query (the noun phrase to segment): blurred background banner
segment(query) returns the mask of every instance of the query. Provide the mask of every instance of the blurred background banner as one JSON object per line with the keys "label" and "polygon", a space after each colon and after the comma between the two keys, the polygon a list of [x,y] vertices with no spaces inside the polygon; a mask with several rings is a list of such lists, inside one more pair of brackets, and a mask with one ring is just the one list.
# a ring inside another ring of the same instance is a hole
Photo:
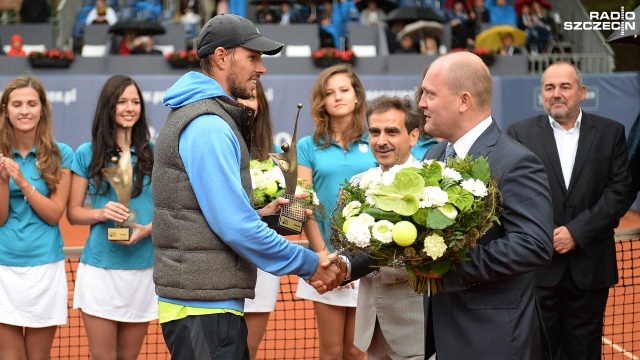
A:
{"label": "blurred background banner", "polygon": [[[105,75],[40,75],[52,104],[56,140],[69,144],[74,150],[81,144],[90,140],[91,125],[100,88],[97,84],[103,84],[109,76]],[[640,73],[615,73],[611,74],[584,74],[584,81],[587,87],[587,97],[582,104],[583,110],[615,119],[624,124],[627,134],[640,110]],[[298,103],[303,103],[299,123],[299,138],[311,134],[313,128],[308,97],[316,75],[266,75],[261,78],[271,107],[274,125],[275,143],[289,142]],[[540,75],[517,75],[511,76],[494,76],[493,116],[503,130],[512,122],[543,113],[544,109],[539,99],[540,91]],[[166,91],[179,77],[172,75],[134,75],[142,90],[153,137],[160,130],[170,110],[161,103]],[[413,97],[421,80],[417,75],[362,75],[360,77],[367,92],[367,101],[384,94]],[[6,83],[14,75],[0,75],[0,83]]]}

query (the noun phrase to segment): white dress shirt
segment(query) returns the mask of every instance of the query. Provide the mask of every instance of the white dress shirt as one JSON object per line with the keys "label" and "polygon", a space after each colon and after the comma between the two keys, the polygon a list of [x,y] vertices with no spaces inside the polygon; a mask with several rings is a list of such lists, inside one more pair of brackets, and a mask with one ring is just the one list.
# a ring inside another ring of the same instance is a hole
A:
{"label": "white dress shirt", "polygon": [[582,113],[581,109],[573,128],[566,130],[555,120],[549,116],[550,125],[552,127],[559,156],[563,174],[565,185],[568,189],[577,152]]}

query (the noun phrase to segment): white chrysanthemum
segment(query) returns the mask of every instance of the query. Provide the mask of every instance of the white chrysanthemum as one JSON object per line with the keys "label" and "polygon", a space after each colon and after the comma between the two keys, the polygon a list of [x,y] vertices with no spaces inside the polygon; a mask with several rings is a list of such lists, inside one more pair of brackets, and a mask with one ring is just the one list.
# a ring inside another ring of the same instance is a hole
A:
{"label": "white chrysanthemum", "polygon": [[419,207],[422,208],[437,207],[445,205],[448,201],[448,194],[437,186],[426,186],[423,190],[419,197]]}
{"label": "white chrysanthemum", "polygon": [[375,223],[376,222],[374,217],[370,215],[365,213],[361,213],[356,219],[357,222],[362,224],[365,226],[369,227],[369,228],[373,226]]}
{"label": "white chrysanthemum", "polygon": [[266,187],[267,185],[268,180],[264,175],[264,174],[261,170],[257,169],[250,169],[250,173],[252,182],[253,189],[258,189],[256,188],[262,189]]}
{"label": "white chrysanthemum", "polygon": [[358,183],[358,187],[363,189],[367,189],[373,186],[375,186],[381,183],[381,172],[376,168],[372,168],[361,175]]}
{"label": "white chrysanthemum", "polygon": [[265,172],[265,176],[269,177],[270,179],[276,181],[283,189],[285,186],[285,179],[281,169],[279,167],[275,167],[271,169],[266,171]]}
{"label": "white chrysanthemum", "polygon": [[473,179],[467,179],[469,180],[465,180],[460,183],[461,187],[466,190],[473,194],[475,196],[479,197],[483,197],[487,195],[488,193],[487,189],[485,185],[481,180]]}
{"label": "white chrysanthemum", "polygon": [[342,213],[344,218],[348,218],[356,215],[360,213],[360,211],[362,204],[358,201],[352,201],[346,205],[343,209]]}
{"label": "white chrysanthemum", "polygon": [[358,221],[356,217],[351,223],[346,234],[345,234],[348,241],[354,244],[359,247],[366,247],[370,245],[371,235],[369,228],[364,222]]}
{"label": "white chrysanthemum", "polygon": [[448,218],[454,220],[458,214],[458,212],[454,205],[450,204],[446,204],[443,206],[437,208]]}
{"label": "white chrysanthemum", "polygon": [[435,260],[442,256],[447,249],[445,242],[443,237],[437,234],[433,234],[428,236],[424,240],[424,247],[423,251],[430,257]]}
{"label": "white chrysanthemum", "polygon": [[448,178],[453,180],[458,181],[462,180],[462,177],[459,172],[451,168],[445,167],[442,171],[442,177],[444,178]]}
{"label": "white chrysanthemum", "polygon": [[374,238],[383,243],[390,243],[393,241],[392,236],[392,231],[394,224],[387,220],[383,220],[376,222],[373,226],[371,231]]}

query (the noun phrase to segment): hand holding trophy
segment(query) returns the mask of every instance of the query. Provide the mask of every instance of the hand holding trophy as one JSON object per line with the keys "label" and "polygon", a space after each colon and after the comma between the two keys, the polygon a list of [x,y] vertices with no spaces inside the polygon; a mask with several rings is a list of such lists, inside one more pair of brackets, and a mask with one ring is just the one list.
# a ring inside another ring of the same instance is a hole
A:
{"label": "hand holding trophy", "polygon": [[[128,136],[125,136],[125,144],[122,148],[120,158],[114,157],[111,160],[115,165],[101,169],[102,173],[106,176],[117,195],[118,202],[129,208],[131,198],[133,171],[132,166],[130,149]],[[111,241],[126,241],[130,240],[130,227],[137,222],[137,209],[129,209],[129,217],[124,221],[120,223],[115,222],[115,227],[107,228],[107,239]]]}
{"label": "hand holding trophy", "polygon": [[275,162],[282,171],[285,181],[285,193],[282,197],[288,199],[289,203],[282,206],[281,210],[279,215],[266,216],[263,218],[268,225],[282,235],[293,235],[300,234],[304,223],[306,219],[306,201],[295,197],[295,193],[297,185],[298,173],[297,152],[296,148],[298,119],[302,104],[299,103],[292,136],[291,145],[284,143],[280,146],[284,153],[269,153],[270,158]]}

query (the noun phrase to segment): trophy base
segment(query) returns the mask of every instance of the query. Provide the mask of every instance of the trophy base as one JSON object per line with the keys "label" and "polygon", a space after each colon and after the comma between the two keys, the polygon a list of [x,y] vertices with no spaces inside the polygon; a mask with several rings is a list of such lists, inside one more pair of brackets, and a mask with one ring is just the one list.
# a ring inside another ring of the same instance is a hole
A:
{"label": "trophy base", "polygon": [[130,228],[126,227],[119,227],[117,228],[108,228],[107,231],[107,239],[110,241],[128,241],[130,238]]}
{"label": "trophy base", "polygon": [[284,236],[293,235],[297,235],[301,233],[302,229],[302,222],[297,222],[297,225],[295,220],[292,222],[285,218],[284,225],[280,224],[283,222],[280,215],[269,215],[261,218],[270,228],[274,230],[279,234]]}

